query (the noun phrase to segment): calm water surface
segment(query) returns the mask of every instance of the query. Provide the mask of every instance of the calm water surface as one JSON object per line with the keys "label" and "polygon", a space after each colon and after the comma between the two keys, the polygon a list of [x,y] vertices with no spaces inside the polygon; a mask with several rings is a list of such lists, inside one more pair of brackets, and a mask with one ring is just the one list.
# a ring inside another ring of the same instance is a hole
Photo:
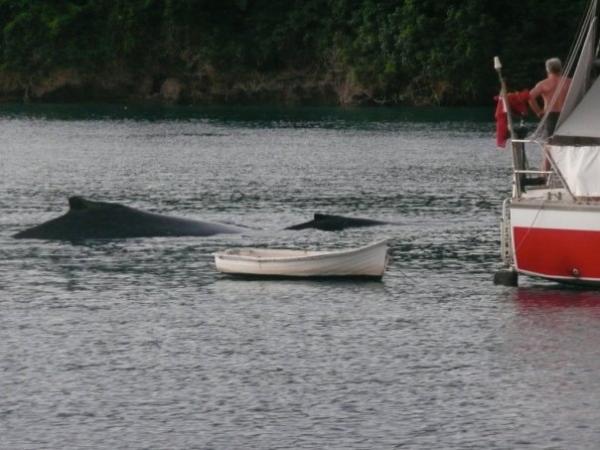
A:
{"label": "calm water surface", "polygon": [[[3,106],[0,117],[0,449],[142,448],[147,449],[469,449],[596,449],[600,440],[600,293],[564,289],[548,283],[525,280],[519,289],[492,286],[491,274],[499,264],[499,205],[509,189],[509,155],[493,148],[491,111],[465,110],[206,109],[49,106]],[[334,248],[364,244],[383,237],[392,238],[393,261],[382,282],[252,281],[233,279],[215,273],[210,253],[231,246],[247,245]],[[70,195],[123,203],[151,211],[249,226],[245,235],[202,238],[162,238],[66,243],[11,239],[13,233],[64,213]],[[282,231],[283,227],[309,219],[315,211],[394,221],[400,225],[330,232],[312,230]]]}

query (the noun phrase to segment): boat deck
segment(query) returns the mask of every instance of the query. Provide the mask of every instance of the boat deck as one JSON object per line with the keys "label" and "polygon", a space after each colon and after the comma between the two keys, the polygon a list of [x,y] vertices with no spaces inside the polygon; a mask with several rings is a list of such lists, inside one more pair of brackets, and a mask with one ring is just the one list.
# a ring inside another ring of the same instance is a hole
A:
{"label": "boat deck", "polygon": [[561,187],[548,187],[544,186],[544,187],[531,188],[526,191],[522,193],[521,198],[525,200],[531,199],[540,200],[544,199],[547,200],[551,200],[570,199],[570,195],[566,189]]}
{"label": "boat deck", "polygon": [[220,253],[224,256],[237,256],[257,258],[289,258],[315,256],[332,252],[330,251],[299,250],[291,249],[273,249],[267,248],[263,249],[257,248],[235,248],[226,250]]}

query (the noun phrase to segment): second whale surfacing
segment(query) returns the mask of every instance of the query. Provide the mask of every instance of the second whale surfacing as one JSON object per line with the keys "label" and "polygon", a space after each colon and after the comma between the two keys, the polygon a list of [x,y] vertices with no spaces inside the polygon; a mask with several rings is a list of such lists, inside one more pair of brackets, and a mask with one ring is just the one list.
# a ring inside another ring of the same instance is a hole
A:
{"label": "second whale surfacing", "polygon": [[145,211],[115,203],[92,201],[76,196],[69,198],[69,211],[64,215],[18,233],[13,237],[22,238],[57,240],[111,239],[142,237],[191,236],[208,236],[224,233],[242,233],[244,229],[222,224],[179,218]]}
{"label": "second whale surfacing", "polygon": [[324,231],[339,231],[348,228],[370,227],[375,226],[385,225],[390,223],[381,221],[369,219],[348,217],[343,216],[315,213],[313,219],[313,220],[285,228],[291,230],[299,230],[312,228]]}

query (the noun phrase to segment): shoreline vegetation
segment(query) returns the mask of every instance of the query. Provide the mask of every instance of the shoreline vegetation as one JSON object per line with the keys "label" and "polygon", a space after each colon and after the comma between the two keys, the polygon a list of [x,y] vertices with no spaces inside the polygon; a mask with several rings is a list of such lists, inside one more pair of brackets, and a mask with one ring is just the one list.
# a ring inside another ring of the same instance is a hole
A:
{"label": "shoreline vegetation", "polygon": [[47,102],[110,101],[138,101],[165,104],[221,105],[238,104],[332,105],[353,106],[400,105],[413,106],[489,106],[497,90],[497,79],[491,65],[492,55],[502,56],[511,89],[529,88],[544,75],[544,59],[554,56],[565,57],[571,45],[559,36],[573,35],[587,0],[461,0],[66,0],[60,1],[0,0],[0,101]]}

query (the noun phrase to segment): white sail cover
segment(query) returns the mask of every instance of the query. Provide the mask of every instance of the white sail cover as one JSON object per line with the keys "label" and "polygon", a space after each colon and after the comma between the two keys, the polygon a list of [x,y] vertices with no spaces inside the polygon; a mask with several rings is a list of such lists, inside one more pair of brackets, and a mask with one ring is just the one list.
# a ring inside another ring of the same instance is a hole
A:
{"label": "white sail cover", "polygon": [[600,197],[600,146],[572,146],[548,145],[546,148],[572,194],[576,197]]}
{"label": "white sail cover", "polygon": [[575,109],[561,125],[557,129],[554,134],[558,136],[600,138],[600,76]]}

